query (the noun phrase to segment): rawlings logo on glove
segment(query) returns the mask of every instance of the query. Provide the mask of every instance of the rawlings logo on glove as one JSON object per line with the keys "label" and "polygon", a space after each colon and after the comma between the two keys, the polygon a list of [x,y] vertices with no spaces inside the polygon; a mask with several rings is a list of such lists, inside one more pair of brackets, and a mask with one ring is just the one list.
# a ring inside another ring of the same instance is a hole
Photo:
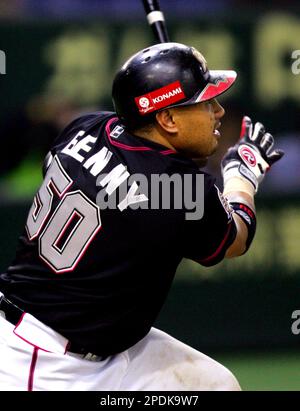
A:
{"label": "rawlings logo on glove", "polygon": [[240,146],[238,150],[239,154],[246,164],[247,164],[251,167],[255,167],[257,163],[255,155],[251,149],[247,146],[244,145]]}
{"label": "rawlings logo on glove", "polygon": [[242,124],[240,140],[234,147],[229,148],[221,163],[224,182],[224,186],[229,179],[233,177],[237,177],[246,179],[252,183],[256,191],[266,172],[270,167],[284,155],[283,150],[272,150],[274,143],[274,138],[270,133],[266,133],[264,126],[260,122],[255,123],[254,128],[250,118],[246,116],[243,119]]}

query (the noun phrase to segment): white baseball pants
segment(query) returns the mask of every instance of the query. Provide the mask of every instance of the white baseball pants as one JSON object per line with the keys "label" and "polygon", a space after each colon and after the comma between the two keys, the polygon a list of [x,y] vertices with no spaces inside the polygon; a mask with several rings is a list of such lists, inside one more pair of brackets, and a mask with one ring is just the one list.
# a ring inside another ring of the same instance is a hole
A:
{"label": "white baseball pants", "polygon": [[240,390],[239,384],[229,370],[212,359],[157,329],[152,328],[146,337],[129,349],[119,354],[109,357],[102,362],[96,355],[86,356],[65,351],[69,341],[30,315],[26,313],[16,327],[0,316],[0,391],[174,391],[231,390]]}

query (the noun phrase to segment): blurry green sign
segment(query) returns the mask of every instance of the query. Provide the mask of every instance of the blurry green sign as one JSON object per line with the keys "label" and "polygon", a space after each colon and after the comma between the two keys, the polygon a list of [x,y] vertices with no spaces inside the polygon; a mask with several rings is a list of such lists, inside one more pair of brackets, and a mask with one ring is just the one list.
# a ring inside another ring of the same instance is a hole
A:
{"label": "blurry green sign", "polygon": [[[2,116],[10,108],[23,103],[33,94],[44,92],[69,97],[83,107],[95,106],[111,108],[110,97],[111,82],[115,71],[123,61],[136,51],[153,43],[152,33],[145,24],[114,24],[114,22],[100,21],[87,24],[36,24],[0,25],[1,46],[7,51],[7,75],[0,78],[1,95],[7,97],[1,99],[0,106]],[[237,85],[225,98],[233,98],[239,103],[255,111],[268,113],[279,128],[286,128],[286,119],[279,119],[277,113],[288,100],[295,113],[300,102],[300,92],[299,55],[295,54],[299,48],[300,28],[300,15],[274,13],[270,12],[256,19],[241,20],[239,16],[234,20],[212,24],[207,20],[195,20],[187,22],[172,22],[169,30],[173,41],[182,42],[195,46],[205,55],[210,68],[235,69],[239,75]]]}

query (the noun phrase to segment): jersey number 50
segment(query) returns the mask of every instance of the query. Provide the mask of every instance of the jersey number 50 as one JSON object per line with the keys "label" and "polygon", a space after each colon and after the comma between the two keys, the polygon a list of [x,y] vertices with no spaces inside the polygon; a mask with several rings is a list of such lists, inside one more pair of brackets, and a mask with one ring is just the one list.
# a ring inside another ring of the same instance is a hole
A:
{"label": "jersey number 50", "polygon": [[[51,268],[56,273],[63,273],[73,270],[94,237],[101,227],[100,210],[98,206],[89,199],[83,192],[79,190],[68,192],[73,183],[72,179],[68,175],[62,166],[57,156],[55,156],[48,170],[44,180],[34,200],[27,219],[26,228],[29,239],[32,240],[38,237],[38,247],[40,256]],[[58,196],[60,200],[56,208],[51,211],[54,194]]]}

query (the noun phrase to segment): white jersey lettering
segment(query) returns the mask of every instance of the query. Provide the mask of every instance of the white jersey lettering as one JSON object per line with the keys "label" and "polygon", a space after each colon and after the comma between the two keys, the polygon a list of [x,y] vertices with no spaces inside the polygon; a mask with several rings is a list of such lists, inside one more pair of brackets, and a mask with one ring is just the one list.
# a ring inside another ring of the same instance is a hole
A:
{"label": "white jersey lettering", "polygon": [[110,151],[105,147],[102,148],[102,149],[87,160],[83,165],[87,170],[91,167],[92,167],[89,171],[93,176],[97,176],[105,167],[109,162],[111,158],[113,153]]}
{"label": "white jersey lettering", "polygon": [[103,178],[102,179],[102,175],[98,177],[97,182],[96,184],[105,187],[105,191],[106,191],[108,195],[111,195],[129,176],[130,175],[126,168],[123,164],[119,164],[119,165],[115,167]]}
{"label": "white jersey lettering", "polygon": [[118,205],[119,210],[122,211],[126,209],[129,205],[135,204],[143,202],[148,201],[148,197],[145,194],[135,195],[138,189],[139,189],[138,184],[134,181],[129,190],[126,196]]}
{"label": "white jersey lettering", "polygon": [[96,138],[89,135],[88,135],[84,138],[78,142],[78,138],[84,135],[85,131],[81,130],[72,140],[62,151],[62,153],[66,154],[72,157],[78,161],[81,162],[85,159],[84,158],[83,156],[79,154],[79,151],[84,150],[82,151],[88,152],[91,150],[91,146],[88,145],[88,143],[95,143],[97,139]]}

